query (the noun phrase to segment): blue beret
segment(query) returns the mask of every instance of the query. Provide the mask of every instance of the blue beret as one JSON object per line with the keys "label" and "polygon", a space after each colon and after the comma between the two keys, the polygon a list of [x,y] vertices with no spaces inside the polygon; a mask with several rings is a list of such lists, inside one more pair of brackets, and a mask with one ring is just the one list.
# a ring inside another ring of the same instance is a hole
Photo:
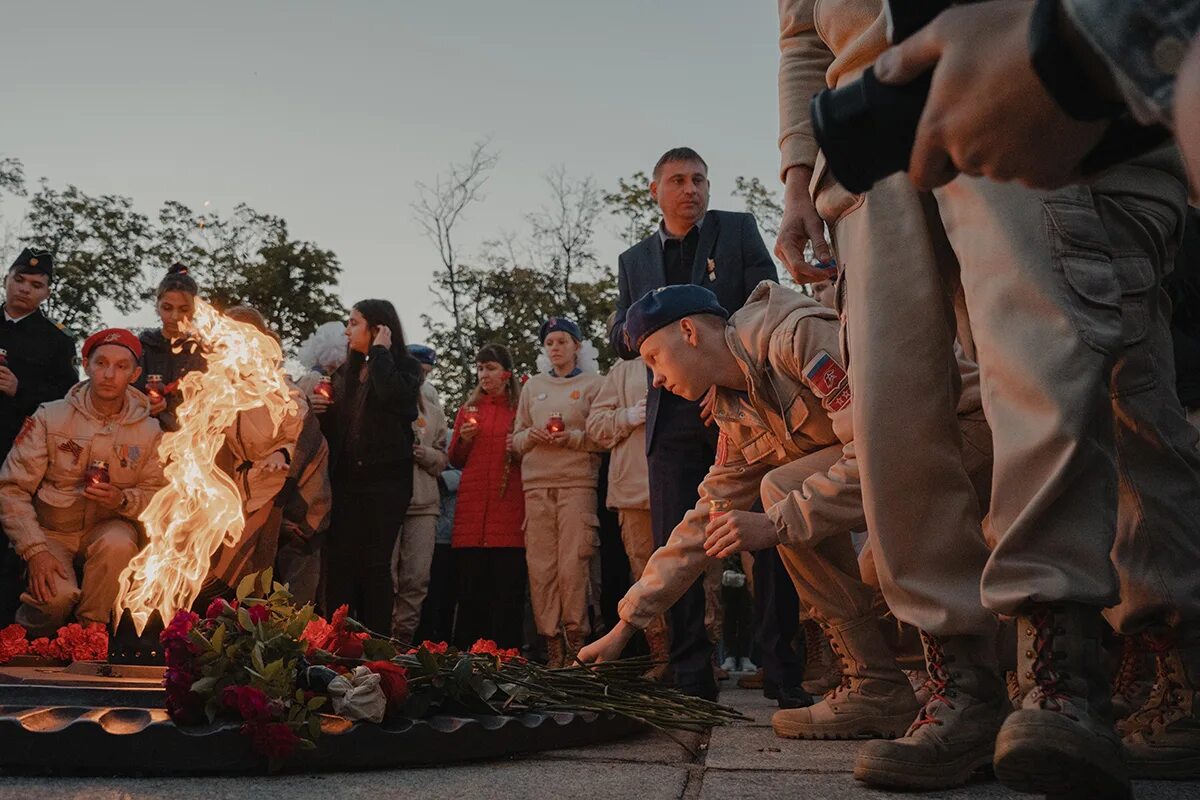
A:
{"label": "blue beret", "polygon": [[419,362],[431,366],[436,366],[437,358],[436,352],[433,348],[419,344],[409,344],[407,347],[408,352]]}
{"label": "blue beret", "polygon": [[544,343],[547,337],[550,333],[561,331],[567,333],[577,341],[581,341],[583,337],[579,326],[572,320],[562,317],[550,317],[541,326],[539,333],[539,342]]}
{"label": "blue beret", "polygon": [[696,285],[687,284],[662,287],[646,294],[629,308],[626,315],[624,332],[626,343],[632,350],[638,350],[646,338],[661,328],[686,317],[701,314],[712,314],[728,320],[729,314],[721,305],[712,291]]}

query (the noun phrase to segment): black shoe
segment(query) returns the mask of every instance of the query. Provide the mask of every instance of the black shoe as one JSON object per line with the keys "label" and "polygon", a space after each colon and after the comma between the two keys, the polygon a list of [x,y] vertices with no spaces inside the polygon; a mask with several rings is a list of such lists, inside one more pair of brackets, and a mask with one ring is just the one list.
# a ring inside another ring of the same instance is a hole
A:
{"label": "black shoe", "polygon": [[800,686],[790,687],[782,686],[777,688],[777,697],[771,699],[777,699],[779,708],[786,709],[804,708],[812,705],[815,699]]}
{"label": "black shoe", "polygon": [[779,696],[779,686],[773,681],[763,679],[762,691],[764,698],[771,700],[777,700]]}

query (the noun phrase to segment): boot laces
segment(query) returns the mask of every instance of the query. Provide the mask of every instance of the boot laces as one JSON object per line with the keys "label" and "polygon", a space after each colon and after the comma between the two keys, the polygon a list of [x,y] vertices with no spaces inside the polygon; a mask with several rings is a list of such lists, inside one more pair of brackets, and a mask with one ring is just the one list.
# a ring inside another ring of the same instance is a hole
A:
{"label": "boot laces", "polygon": [[950,698],[954,696],[953,675],[947,667],[947,661],[942,645],[935,637],[922,632],[921,636],[925,644],[928,677],[925,683],[930,692],[930,697],[910,727],[909,734],[928,724],[943,725],[945,720],[937,718],[933,713],[939,703],[952,711],[956,706]]}
{"label": "boot laces", "polygon": [[1033,638],[1031,654],[1032,662],[1026,677],[1032,679],[1035,685],[1034,691],[1038,693],[1037,699],[1041,708],[1061,713],[1072,719],[1078,718],[1068,710],[1067,701],[1070,694],[1059,684],[1068,676],[1056,669],[1054,662],[1055,655],[1054,648],[1056,633],[1061,631],[1056,627],[1053,612],[1044,609],[1036,611],[1030,615],[1030,623],[1033,628]]}
{"label": "boot laces", "polygon": [[1169,725],[1186,714],[1181,704],[1183,692],[1188,688],[1179,682],[1169,658],[1169,654],[1173,643],[1168,639],[1153,638],[1146,636],[1146,647],[1153,653],[1156,665],[1154,682],[1145,704],[1129,718],[1134,724],[1134,728],[1142,730]]}
{"label": "boot laces", "polygon": [[1113,696],[1132,696],[1136,693],[1136,689],[1141,673],[1143,651],[1137,636],[1124,636],[1122,640],[1122,651],[1121,660],[1113,681],[1112,692]]}

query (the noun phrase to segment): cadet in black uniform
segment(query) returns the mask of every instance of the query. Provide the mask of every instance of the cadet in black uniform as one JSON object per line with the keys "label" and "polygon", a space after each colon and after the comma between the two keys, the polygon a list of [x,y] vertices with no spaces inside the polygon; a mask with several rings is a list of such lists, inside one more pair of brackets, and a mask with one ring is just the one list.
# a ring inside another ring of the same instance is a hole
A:
{"label": "cadet in black uniform", "polygon": [[[26,418],[32,415],[42,403],[62,399],[80,377],[75,364],[75,338],[42,314],[39,308],[49,295],[53,274],[53,258],[49,252],[26,248],[8,270],[5,280],[5,298],[0,326],[0,347],[3,351],[3,363],[0,367],[0,462],[6,457]],[[12,623],[23,585],[20,574],[21,562],[6,544],[0,551],[0,624]]]}

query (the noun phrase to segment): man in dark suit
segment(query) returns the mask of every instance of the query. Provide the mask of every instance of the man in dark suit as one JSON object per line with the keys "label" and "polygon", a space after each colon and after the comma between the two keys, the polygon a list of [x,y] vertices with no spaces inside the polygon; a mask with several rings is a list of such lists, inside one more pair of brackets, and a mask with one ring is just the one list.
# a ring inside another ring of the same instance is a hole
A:
{"label": "man in dark suit", "polygon": [[[51,253],[26,247],[13,263],[5,278],[5,297],[0,318],[0,350],[4,351],[0,371],[0,463],[6,457],[26,418],[32,415],[42,403],[61,399],[80,378],[75,364],[75,339],[41,313],[40,306],[48,298],[53,277],[53,259]],[[0,625],[11,622],[19,604],[19,595],[24,585],[20,575],[22,563],[5,542],[0,552]]]}
{"label": "man in dark suit", "polygon": [[[738,311],[758,282],[777,279],[777,270],[751,214],[708,210],[710,188],[705,161],[691,148],[674,148],[663,155],[655,166],[650,189],[664,216],[657,231],[619,256],[619,296],[610,343],[620,357],[630,359],[638,355],[624,338],[624,318],[629,307],[644,295],[663,286],[692,283],[710,289],[728,312]],[[649,389],[646,424],[654,544],[660,548],[687,511],[697,503],[699,485],[716,456],[717,431],[701,420],[701,403],[686,401],[664,389]],[[717,691],[712,668],[712,647],[704,626],[705,602],[702,581],[698,581],[671,610],[671,663],[678,688],[692,695],[715,698]]]}

